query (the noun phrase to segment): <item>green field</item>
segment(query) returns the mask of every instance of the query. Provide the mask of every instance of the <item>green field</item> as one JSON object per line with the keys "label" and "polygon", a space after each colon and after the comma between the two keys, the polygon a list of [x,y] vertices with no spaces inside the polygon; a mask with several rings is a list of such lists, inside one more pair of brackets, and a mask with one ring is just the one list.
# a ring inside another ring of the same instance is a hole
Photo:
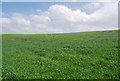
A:
{"label": "green field", "polygon": [[76,33],[56,34],[3,34],[2,42],[3,46],[2,45],[3,59],[3,74],[2,72],[3,79],[118,79],[118,32],[117,30],[115,31],[104,31],[86,32]]}

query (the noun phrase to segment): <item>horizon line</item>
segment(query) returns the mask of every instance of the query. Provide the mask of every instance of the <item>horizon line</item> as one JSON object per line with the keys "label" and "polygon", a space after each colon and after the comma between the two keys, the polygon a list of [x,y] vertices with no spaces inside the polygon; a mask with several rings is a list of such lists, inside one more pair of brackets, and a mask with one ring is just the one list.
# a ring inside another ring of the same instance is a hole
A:
{"label": "horizon line", "polygon": [[0,35],[7,34],[63,34],[76,33],[89,32],[94,32],[107,31],[119,31],[120,29],[111,29],[109,30],[99,30],[93,31],[95,30],[91,31],[84,31],[78,32],[80,31],[74,32],[62,32],[50,33],[0,33]]}

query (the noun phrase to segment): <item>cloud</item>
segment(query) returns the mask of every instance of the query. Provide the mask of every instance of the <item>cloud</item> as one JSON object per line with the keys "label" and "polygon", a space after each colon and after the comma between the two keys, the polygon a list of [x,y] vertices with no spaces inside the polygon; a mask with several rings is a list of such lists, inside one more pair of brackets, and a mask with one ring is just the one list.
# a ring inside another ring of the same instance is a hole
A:
{"label": "cloud", "polygon": [[111,27],[117,27],[118,22],[117,24],[118,16],[118,6],[115,4],[110,4],[106,5],[100,9],[91,14],[90,16],[92,20],[88,20],[90,21],[90,24],[97,26],[105,27],[109,29]]}
{"label": "cloud", "polygon": [[3,33],[56,33],[73,32],[91,31],[105,30],[116,29],[117,29],[117,20],[118,16],[117,5],[118,4],[114,3],[105,4],[101,6],[101,3],[90,3],[84,6],[84,8],[90,7],[93,8],[95,7],[95,9],[93,9],[93,12],[89,14],[79,9],[75,10],[73,10],[68,7],[64,5],[60,5],[56,4],[49,7],[47,11],[36,10],[36,11],[41,14],[33,14],[27,15],[19,13],[14,13],[8,18],[0,18],[0,22],[2,22],[3,26]]}
{"label": "cloud", "polygon": [[11,22],[12,21],[8,18],[0,18],[0,23],[5,24],[10,24]]}
{"label": "cloud", "polygon": [[5,14],[3,12],[0,12],[0,17],[1,17]]}
{"label": "cloud", "polygon": [[85,21],[85,19],[89,18],[88,15],[80,10],[74,10],[74,11],[67,7],[68,6],[60,5],[54,5],[50,7],[48,11],[48,16],[49,16],[53,19],[55,19],[55,22],[57,20],[64,23],[65,22],[73,23],[76,22],[81,22]]}
{"label": "cloud", "polygon": [[14,21],[15,24],[22,25],[27,25],[25,26],[29,25],[28,26],[30,25],[30,21],[25,19],[26,18],[18,17],[12,17],[11,20]]}
{"label": "cloud", "polygon": [[84,5],[83,5],[81,9],[84,10],[86,10],[86,12],[91,13],[92,13],[96,10],[102,8],[100,7],[105,5],[103,3],[93,2],[91,3],[87,3]]}
{"label": "cloud", "polygon": [[40,15],[32,15],[30,16],[32,21],[39,23],[43,23],[46,24],[50,22],[51,20],[48,16]]}

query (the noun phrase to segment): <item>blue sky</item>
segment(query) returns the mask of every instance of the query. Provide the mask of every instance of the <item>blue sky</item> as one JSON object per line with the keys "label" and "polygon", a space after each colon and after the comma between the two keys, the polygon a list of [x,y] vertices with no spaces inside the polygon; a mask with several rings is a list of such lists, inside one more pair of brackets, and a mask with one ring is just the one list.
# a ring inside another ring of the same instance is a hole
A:
{"label": "blue sky", "polygon": [[2,10],[2,3],[0,1],[0,6],[1,4],[0,9],[0,13]]}
{"label": "blue sky", "polygon": [[2,33],[6,33],[8,34],[10,33],[19,34],[40,33],[63,33],[74,32],[93,31],[109,30],[113,30],[117,29],[117,19],[118,15],[117,10],[117,3],[105,2],[3,2],[2,5],[2,11],[0,14],[1,16],[2,14],[2,18],[0,18],[0,23],[2,23]]}
{"label": "blue sky", "polygon": [[72,10],[81,9],[81,10],[87,12],[85,13],[89,13],[92,12],[85,9],[82,9],[82,6],[86,5],[84,4],[88,4],[91,2],[3,2],[2,5],[3,12],[8,13],[15,12],[28,14],[36,12],[33,10],[35,10],[39,9],[43,11],[47,11],[50,6],[56,4],[61,5],[65,5],[72,9]]}
{"label": "blue sky", "polygon": [[114,2],[119,0],[1,0],[4,2]]}

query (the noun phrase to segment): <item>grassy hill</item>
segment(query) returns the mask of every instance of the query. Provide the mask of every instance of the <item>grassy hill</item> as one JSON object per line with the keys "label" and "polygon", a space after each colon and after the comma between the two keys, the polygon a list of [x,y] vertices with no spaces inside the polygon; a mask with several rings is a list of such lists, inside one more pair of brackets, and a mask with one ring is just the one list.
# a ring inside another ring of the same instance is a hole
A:
{"label": "grassy hill", "polygon": [[22,34],[4,34],[2,40],[3,38],[3,50],[3,78],[6,79],[34,79],[114,79],[118,78],[118,31],[97,31],[95,32],[88,32],[76,33],[56,34],[26,34],[28,35]]}

